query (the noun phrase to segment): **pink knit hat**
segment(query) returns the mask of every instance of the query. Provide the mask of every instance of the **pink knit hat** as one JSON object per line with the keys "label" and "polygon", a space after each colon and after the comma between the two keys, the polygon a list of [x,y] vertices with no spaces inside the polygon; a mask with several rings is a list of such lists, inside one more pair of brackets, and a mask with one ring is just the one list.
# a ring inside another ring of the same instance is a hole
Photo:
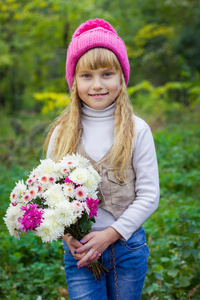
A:
{"label": "pink knit hat", "polygon": [[72,37],[72,41],[69,45],[67,52],[66,67],[66,79],[71,90],[73,82],[73,78],[75,74],[76,65],[80,57],[87,51],[93,48],[100,47],[106,48],[112,51],[117,57],[120,63],[124,76],[126,84],[128,84],[130,68],[127,54],[126,47],[123,41],[117,34],[117,33],[110,24],[102,19],[95,19],[93,20],[89,20],[79,26]]}

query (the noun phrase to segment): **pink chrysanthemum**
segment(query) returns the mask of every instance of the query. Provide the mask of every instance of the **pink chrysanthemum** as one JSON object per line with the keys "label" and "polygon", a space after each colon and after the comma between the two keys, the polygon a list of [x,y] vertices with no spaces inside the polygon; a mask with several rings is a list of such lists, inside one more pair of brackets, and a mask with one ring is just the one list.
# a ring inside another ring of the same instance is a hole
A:
{"label": "pink chrysanthemum", "polygon": [[38,191],[38,193],[41,193],[43,189],[41,184],[39,184],[37,185]]}
{"label": "pink chrysanthemum", "polygon": [[75,191],[75,195],[76,199],[80,201],[85,200],[88,194],[88,189],[86,187],[80,186],[76,188]]}
{"label": "pink chrysanthemum", "polygon": [[67,174],[65,173],[69,172],[70,168],[67,166],[66,166],[61,170],[62,174]]}
{"label": "pink chrysanthemum", "polygon": [[29,192],[27,192],[23,195],[22,199],[25,201],[23,202],[29,202],[31,200],[31,196]]}
{"label": "pink chrysanthemum", "polygon": [[22,205],[21,210],[24,210],[25,212],[23,216],[20,220],[21,225],[20,223],[19,229],[23,231],[24,232],[30,231],[38,227],[42,222],[42,216],[44,212],[42,209],[37,209],[38,205],[36,204],[30,204],[27,206],[23,206]]}
{"label": "pink chrysanthemum", "polygon": [[27,185],[30,186],[33,184],[33,179],[31,178],[29,178],[26,182]]}
{"label": "pink chrysanthemum", "polygon": [[50,183],[54,183],[55,181],[55,177],[54,176],[50,176],[49,175],[48,180]]}
{"label": "pink chrysanthemum", "polygon": [[71,205],[74,212],[79,214],[80,215],[81,215],[84,209],[84,207],[83,203],[80,202],[76,200],[75,200],[71,202]]}
{"label": "pink chrysanthemum", "polygon": [[95,199],[90,198],[86,198],[86,202],[88,207],[90,210],[89,218],[96,216],[97,216],[97,210],[99,199],[93,200]]}
{"label": "pink chrysanthemum", "polygon": [[74,182],[70,180],[68,176],[64,178],[64,182],[69,183],[74,183]]}
{"label": "pink chrysanthemum", "polygon": [[38,190],[37,187],[33,187],[29,189],[29,193],[31,197],[31,199],[34,199],[37,195]]}
{"label": "pink chrysanthemum", "polygon": [[41,182],[47,182],[48,179],[47,176],[43,175],[45,176],[43,176],[40,178]]}
{"label": "pink chrysanthemum", "polygon": [[11,201],[16,201],[16,200],[18,197],[17,193],[14,191],[13,190],[10,196]]}

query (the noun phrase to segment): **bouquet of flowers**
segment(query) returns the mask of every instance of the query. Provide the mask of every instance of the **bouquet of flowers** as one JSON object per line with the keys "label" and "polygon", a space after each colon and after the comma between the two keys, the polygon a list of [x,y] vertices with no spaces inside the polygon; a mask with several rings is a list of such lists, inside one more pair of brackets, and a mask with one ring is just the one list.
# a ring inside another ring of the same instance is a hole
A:
{"label": "bouquet of flowers", "polygon": [[[67,233],[79,240],[88,233],[91,228],[93,222],[95,222],[94,216],[97,216],[97,208],[99,200],[97,198],[97,188],[101,178],[95,169],[90,165],[87,159],[77,154],[78,155],[67,155],[57,163],[50,159],[41,160],[40,165],[31,172],[25,184],[23,180],[17,183],[11,193],[10,197],[11,203],[8,208],[4,220],[6,225],[11,235],[19,239],[22,234],[31,231],[42,239],[43,242],[51,242],[58,239]],[[101,280],[101,270],[104,274],[106,270],[100,262],[96,261],[88,267],[94,271],[95,278]]]}

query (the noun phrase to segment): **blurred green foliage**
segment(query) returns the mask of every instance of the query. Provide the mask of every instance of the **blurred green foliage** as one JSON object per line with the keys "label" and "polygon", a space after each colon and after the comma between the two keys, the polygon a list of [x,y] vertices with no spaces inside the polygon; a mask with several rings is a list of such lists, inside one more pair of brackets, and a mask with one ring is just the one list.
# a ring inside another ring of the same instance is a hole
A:
{"label": "blurred green foliage", "polygon": [[66,50],[74,31],[79,24],[90,18],[104,18],[112,24],[127,45],[128,54],[130,59],[131,71],[129,86],[134,86],[145,79],[155,86],[163,85],[169,82],[197,82],[198,87],[200,67],[199,59],[200,47],[199,33],[200,29],[200,8],[198,0],[176,0],[160,1],[154,0],[134,1],[126,0],[122,1],[116,0],[111,1],[105,0],[84,0],[80,1],[66,0],[42,0],[1,0],[0,5],[0,106],[6,107],[10,112],[24,108],[38,111],[38,103],[34,101],[34,93],[65,93],[67,89],[65,78],[65,68]]}

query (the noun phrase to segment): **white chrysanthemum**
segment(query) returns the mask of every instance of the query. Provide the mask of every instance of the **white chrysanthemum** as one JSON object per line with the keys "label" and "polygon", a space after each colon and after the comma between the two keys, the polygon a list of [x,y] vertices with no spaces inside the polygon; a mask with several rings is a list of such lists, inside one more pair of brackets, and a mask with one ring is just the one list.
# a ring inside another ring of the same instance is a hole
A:
{"label": "white chrysanthemum", "polygon": [[80,156],[82,155],[77,154],[75,155],[73,155],[73,156],[77,163],[79,167],[86,168],[88,166],[89,162],[89,160],[84,157]]}
{"label": "white chrysanthemum", "polygon": [[73,156],[68,154],[67,155],[63,157],[60,161],[60,162],[64,162],[65,161],[73,158]]}
{"label": "white chrysanthemum", "polygon": [[88,215],[90,215],[90,211],[89,207],[88,207],[86,202],[83,203],[83,208]]}
{"label": "white chrysanthemum", "polygon": [[88,198],[97,199],[98,199],[98,195],[96,194],[99,192],[92,192],[88,194]]}
{"label": "white chrysanthemum", "polygon": [[10,235],[11,235],[19,239],[20,237],[20,230],[18,229],[20,225],[19,219],[22,218],[22,217],[24,213],[25,212],[20,209],[22,205],[20,204],[15,205],[17,206],[13,206],[11,203],[6,212],[6,214],[4,218],[3,218],[8,230],[9,230]]}
{"label": "white chrysanthemum", "polygon": [[99,174],[92,166],[88,166],[88,169],[90,173],[94,176],[98,184],[101,180],[101,178]]}
{"label": "white chrysanthemum", "polygon": [[65,197],[60,184],[55,184],[51,186],[50,186],[48,190],[43,193],[43,197],[45,198],[46,202],[46,204],[50,206],[50,207],[54,207],[60,203],[58,202],[65,201],[66,198]]}
{"label": "white chrysanthemum", "polygon": [[38,195],[39,197],[38,191],[38,187],[37,186],[33,186],[29,188],[29,193],[31,197],[31,199],[35,199]]}
{"label": "white chrysanthemum", "polygon": [[35,184],[36,184],[36,183],[38,179],[39,178],[35,175],[32,176],[31,174],[26,181],[26,183],[29,187]]}
{"label": "white chrysanthemum", "polygon": [[59,203],[55,210],[56,210],[57,219],[58,223],[67,227],[74,223],[76,219],[75,215],[74,217],[72,206],[70,202],[69,202],[64,201]]}
{"label": "white chrysanthemum", "polygon": [[48,185],[49,184],[48,179],[48,174],[41,174],[38,179],[38,183],[39,182],[44,185]]}
{"label": "white chrysanthemum", "polygon": [[73,210],[73,214],[77,217],[81,217],[84,210],[84,205],[83,203],[76,200],[75,200],[71,202],[72,210]]}
{"label": "white chrysanthemum", "polygon": [[20,180],[16,183],[15,190],[19,195],[20,196],[21,196],[26,192],[27,188],[27,186],[25,185],[23,180],[20,181]]}
{"label": "white chrysanthemum", "polygon": [[41,238],[43,242],[53,242],[51,241],[56,240],[59,238],[64,235],[64,226],[58,223],[57,220],[57,216],[58,218],[56,211],[53,209],[44,209],[44,213],[43,215],[44,219],[42,223],[41,223],[39,227],[37,227],[36,234]]}
{"label": "white chrysanthemum", "polygon": [[83,184],[88,188],[90,192],[94,192],[97,188],[98,187],[98,183],[94,176],[92,175],[90,175],[89,179]]}
{"label": "white chrysanthemum", "polygon": [[34,168],[30,173],[30,177],[36,177],[37,172],[37,168]]}
{"label": "white chrysanthemum", "polygon": [[69,165],[68,165],[64,163],[57,163],[57,169],[58,173],[62,175],[62,176],[66,174],[70,171],[70,169]]}
{"label": "white chrysanthemum", "polygon": [[38,196],[42,196],[42,195],[44,191],[44,186],[40,183],[37,184]]}
{"label": "white chrysanthemum", "polygon": [[17,203],[17,202],[19,199],[19,193],[17,189],[15,188],[14,188],[10,195],[10,199],[12,203]]}
{"label": "white chrysanthemum", "polygon": [[69,197],[73,198],[74,196],[74,185],[71,183],[67,183],[62,185],[64,195],[67,197]]}
{"label": "white chrysanthemum", "polygon": [[50,184],[54,184],[56,182],[57,178],[57,176],[53,175],[49,175],[48,177],[48,181]]}
{"label": "white chrysanthemum", "polygon": [[36,175],[39,171],[40,174],[53,174],[56,170],[56,163],[52,160],[49,158],[50,159],[40,160],[41,164],[37,167],[35,171],[36,171]]}
{"label": "white chrysanthemum", "polygon": [[85,200],[88,195],[88,189],[86,187],[80,186],[79,187],[75,189],[75,196],[77,200],[81,201]]}
{"label": "white chrysanthemum", "polygon": [[69,170],[73,168],[76,168],[78,166],[78,162],[76,161],[75,157],[71,156],[72,155],[68,155],[64,157],[63,158],[60,162],[63,166],[64,165],[68,166]]}
{"label": "white chrysanthemum", "polygon": [[77,184],[83,184],[90,178],[90,174],[88,170],[83,168],[78,168],[73,171],[72,172],[69,176],[69,179]]}
{"label": "white chrysanthemum", "polygon": [[32,198],[31,194],[30,194],[28,190],[22,197],[22,201],[25,203],[31,202],[30,201]]}

